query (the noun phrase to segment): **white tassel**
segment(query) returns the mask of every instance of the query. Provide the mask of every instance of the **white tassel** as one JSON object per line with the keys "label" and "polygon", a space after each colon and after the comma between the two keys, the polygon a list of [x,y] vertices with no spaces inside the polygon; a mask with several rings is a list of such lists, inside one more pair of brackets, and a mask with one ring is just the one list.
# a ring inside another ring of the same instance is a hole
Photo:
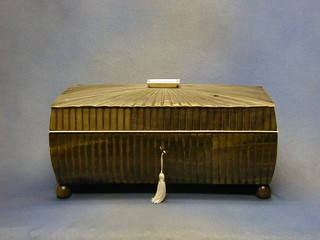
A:
{"label": "white tassel", "polygon": [[161,155],[161,170],[159,176],[159,180],[157,188],[157,191],[154,197],[151,199],[152,203],[156,204],[160,203],[165,199],[166,195],[166,191],[165,176],[163,172],[163,156],[166,152],[160,147],[163,151]]}

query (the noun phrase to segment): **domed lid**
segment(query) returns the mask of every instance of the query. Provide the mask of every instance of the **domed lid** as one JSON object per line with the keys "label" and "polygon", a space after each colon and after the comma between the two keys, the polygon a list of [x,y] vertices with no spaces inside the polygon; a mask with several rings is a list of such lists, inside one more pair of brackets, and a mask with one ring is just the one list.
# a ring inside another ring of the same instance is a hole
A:
{"label": "domed lid", "polygon": [[50,107],[55,108],[84,107],[274,107],[275,105],[273,101],[261,86],[221,85],[223,84],[182,84],[176,88],[151,88],[144,84],[109,84],[107,85],[79,85],[70,87],[57,98]]}

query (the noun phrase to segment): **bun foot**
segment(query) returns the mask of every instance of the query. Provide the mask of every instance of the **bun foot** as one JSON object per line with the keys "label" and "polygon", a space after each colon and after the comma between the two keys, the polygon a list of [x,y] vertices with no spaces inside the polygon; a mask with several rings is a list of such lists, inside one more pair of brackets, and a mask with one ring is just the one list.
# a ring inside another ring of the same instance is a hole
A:
{"label": "bun foot", "polygon": [[267,199],[271,197],[271,188],[267,185],[262,185],[258,187],[256,191],[256,196],[259,198],[263,199]]}
{"label": "bun foot", "polygon": [[64,185],[58,185],[56,188],[56,194],[57,198],[63,199],[68,198],[72,195],[72,191],[71,190],[68,186]]}

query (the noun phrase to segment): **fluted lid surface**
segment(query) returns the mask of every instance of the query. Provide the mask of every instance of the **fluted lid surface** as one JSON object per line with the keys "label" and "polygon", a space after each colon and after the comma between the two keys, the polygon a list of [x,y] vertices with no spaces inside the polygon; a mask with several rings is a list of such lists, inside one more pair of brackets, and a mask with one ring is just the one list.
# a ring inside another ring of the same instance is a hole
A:
{"label": "fluted lid surface", "polygon": [[176,88],[150,88],[144,84],[109,84],[107,85],[79,85],[70,87],[57,98],[50,107],[55,108],[80,107],[274,107],[275,105],[273,101],[261,86],[221,85],[223,84],[183,84]]}

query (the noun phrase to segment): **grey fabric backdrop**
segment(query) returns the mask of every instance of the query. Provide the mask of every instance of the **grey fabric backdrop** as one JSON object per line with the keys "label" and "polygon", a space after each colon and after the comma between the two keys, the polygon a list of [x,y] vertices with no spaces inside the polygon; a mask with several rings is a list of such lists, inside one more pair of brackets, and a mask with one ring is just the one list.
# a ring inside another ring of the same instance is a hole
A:
{"label": "grey fabric backdrop", "polygon": [[[0,220],[0,239],[235,239],[319,239],[320,227],[319,101],[320,49],[320,1],[255,1],[249,0],[235,1],[196,1],[96,0],[13,0],[9,1],[1,0],[0,5],[0,67],[1,99]],[[263,85],[277,104],[277,119],[280,132],[278,162],[272,185],[273,196],[270,200],[262,201],[252,196],[213,194],[169,194],[167,201],[162,205],[154,206],[150,203],[151,193],[115,194],[79,194],[66,201],[55,200],[54,188],[56,183],[50,164],[48,140],[49,105],[66,87],[77,84],[128,83],[144,83],[149,78],[181,78],[183,83],[212,83],[258,85]]]}

